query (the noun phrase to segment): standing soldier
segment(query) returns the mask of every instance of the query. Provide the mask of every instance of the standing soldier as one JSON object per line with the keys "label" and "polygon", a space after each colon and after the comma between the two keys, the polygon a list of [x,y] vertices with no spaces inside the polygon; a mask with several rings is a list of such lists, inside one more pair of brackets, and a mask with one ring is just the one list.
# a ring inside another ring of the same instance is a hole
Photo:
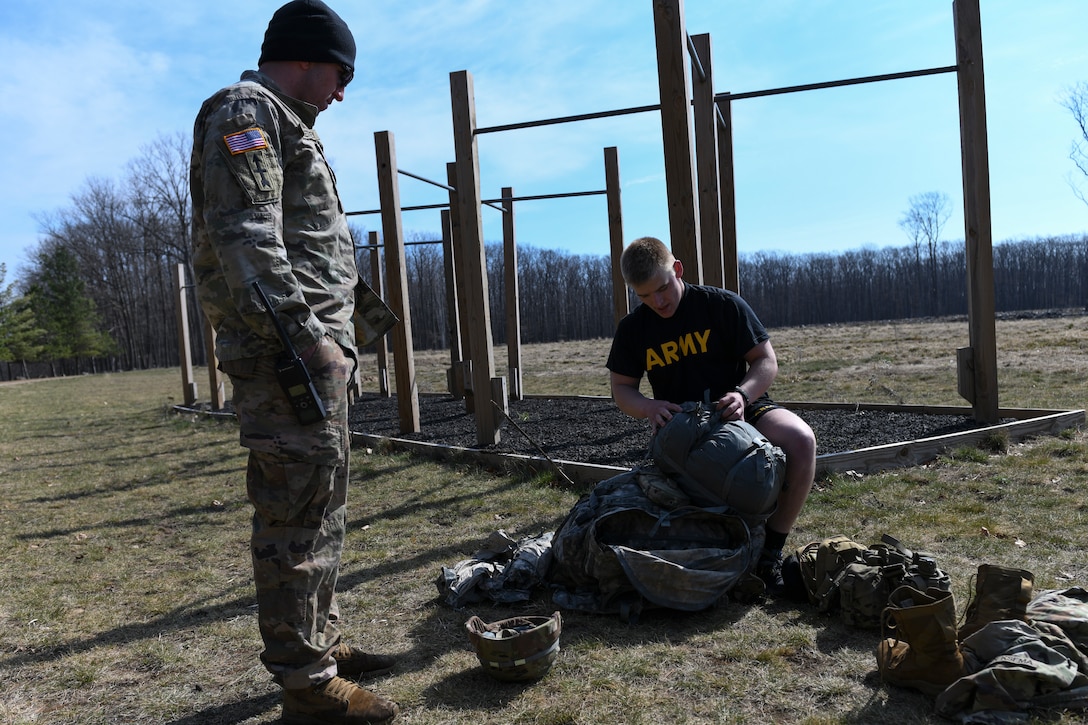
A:
{"label": "standing soldier", "polygon": [[[392,669],[392,657],[366,653],[341,642],[335,593],[344,538],[346,491],[349,473],[348,384],[356,363],[356,342],[352,319],[358,278],[352,241],[331,170],[313,126],[319,113],[343,98],[354,71],[356,45],[347,24],[321,0],[292,0],[275,11],[265,33],[257,71],[245,71],[240,81],[219,91],[204,103],[195,122],[191,175],[195,275],[201,304],[217,334],[216,355],[231,380],[242,445],[249,449],[247,492],[254,509],[251,546],[264,665],[283,688],[284,723],[388,723],[396,717],[399,706],[354,684],[351,679]],[[298,396],[277,378],[277,363],[284,351],[273,320],[278,320],[302,360],[293,374],[310,376],[319,403],[303,400],[305,410],[297,410]],[[269,298],[271,309],[264,308],[256,284]]]}

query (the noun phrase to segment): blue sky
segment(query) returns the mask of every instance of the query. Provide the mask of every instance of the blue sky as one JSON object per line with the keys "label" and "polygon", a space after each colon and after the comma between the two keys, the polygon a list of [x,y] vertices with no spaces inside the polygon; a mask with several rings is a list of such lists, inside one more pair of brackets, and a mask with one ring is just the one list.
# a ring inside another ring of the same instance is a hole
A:
{"label": "blue sky", "polygon": [[[202,99],[255,65],[264,28],[279,2],[187,0],[168,4],[129,0],[6,0],[0,7],[0,133],[7,143],[0,168],[0,258],[12,282],[39,237],[40,220],[66,208],[91,178],[120,180],[145,147],[164,135],[187,134]],[[652,0],[557,0],[545,4],[490,0],[342,0],[331,3],[352,27],[360,49],[357,72],[345,102],[322,114],[317,125],[339,179],[346,209],[377,208],[374,132],[392,131],[400,168],[441,181],[453,158],[449,73],[471,71],[480,127],[656,104],[658,99]],[[956,210],[941,237],[963,239],[962,202],[955,76],[944,75],[737,101],[733,109],[739,251],[820,252],[909,243],[898,222],[913,195],[933,191],[947,194]],[[1088,3],[1083,0],[982,0],[994,241],[1088,232],[1088,208],[1069,188],[1078,179],[1068,153],[1078,130],[1060,100],[1076,82],[1088,81]],[[952,0],[685,0],[688,33],[711,33],[717,92],[740,92],[954,65]],[[648,113],[480,136],[482,195],[493,199],[508,185],[520,196],[595,190],[604,188],[603,147],[618,146],[626,237],[669,236],[659,114]],[[596,255],[608,253],[606,201],[601,197],[520,203],[516,212],[519,243]],[[401,200],[405,206],[443,202],[446,192],[401,175]],[[408,232],[438,232],[438,211],[406,213]],[[499,212],[483,209],[486,239],[501,239]],[[355,217],[356,224],[378,229],[378,218]]]}

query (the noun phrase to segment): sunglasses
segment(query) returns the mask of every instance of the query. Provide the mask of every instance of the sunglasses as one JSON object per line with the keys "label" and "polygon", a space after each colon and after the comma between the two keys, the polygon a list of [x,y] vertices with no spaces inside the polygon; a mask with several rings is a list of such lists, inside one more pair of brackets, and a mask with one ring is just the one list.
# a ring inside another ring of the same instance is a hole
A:
{"label": "sunglasses", "polygon": [[342,64],[340,74],[340,87],[346,87],[351,82],[354,76],[354,69],[345,64]]}

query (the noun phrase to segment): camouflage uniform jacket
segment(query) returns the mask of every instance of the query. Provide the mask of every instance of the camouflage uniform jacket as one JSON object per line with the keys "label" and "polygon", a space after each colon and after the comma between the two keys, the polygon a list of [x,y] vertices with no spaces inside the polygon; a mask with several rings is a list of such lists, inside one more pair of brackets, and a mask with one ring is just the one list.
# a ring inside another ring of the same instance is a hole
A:
{"label": "camouflage uniform jacket", "polygon": [[200,303],[217,333],[216,354],[221,361],[275,354],[282,349],[277,334],[251,283],[259,280],[298,351],[306,350],[327,334],[348,350],[355,347],[352,317],[357,276],[354,249],[332,171],[325,158],[321,141],[312,128],[318,112],[313,105],[286,96],[269,77],[255,71],[246,71],[239,82],[221,90],[204,103],[195,122],[190,177],[193,206],[193,262]]}
{"label": "camouflage uniform jacket", "polygon": [[1044,590],[1027,605],[1026,615],[1029,621],[1005,620],[991,622],[967,637],[960,644],[967,674],[953,683],[936,698],[935,708],[939,715],[966,723],[982,723],[1000,725],[1027,722],[1031,711],[1060,710],[1083,710],[1088,708],[1088,592],[1078,586],[1063,590]]}

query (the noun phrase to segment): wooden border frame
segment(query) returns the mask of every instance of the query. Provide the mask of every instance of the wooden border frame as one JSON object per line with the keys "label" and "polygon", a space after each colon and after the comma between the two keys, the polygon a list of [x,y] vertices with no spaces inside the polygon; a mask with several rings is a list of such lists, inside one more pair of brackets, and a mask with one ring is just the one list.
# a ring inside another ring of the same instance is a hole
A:
{"label": "wooden border frame", "polygon": [[[888,444],[849,451],[819,455],[816,460],[816,475],[853,471],[865,474],[919,465],[934,460],[941,452],[963,446],[976,444],[995,435],[1005,435],[1011,443],[1043,435],[1052,435],[1086,421],[1085,410],[1007,409],[998,410],[1000,418],[1015,418],[1014,422],[987,426],[962,432]],[[580,484],[591,484],[625,472],[628,468],[516,454],[501,453],[356,432],[352,432],[352,442],[376,447],[384,445],[441,460],[466,460],[497,468],[525,467],[532,470],[547,471],[559,466],[565,475]],[[940,415],[972,416],[972,408],[964,406],[920,406],[858,403],[796,402],[779,402],[783,407],[795,410],[862,410]],[[567,396],[572,398],[610,400],[600,396]],[[554,398],[563,396],[527,396],[526,398]]]}

